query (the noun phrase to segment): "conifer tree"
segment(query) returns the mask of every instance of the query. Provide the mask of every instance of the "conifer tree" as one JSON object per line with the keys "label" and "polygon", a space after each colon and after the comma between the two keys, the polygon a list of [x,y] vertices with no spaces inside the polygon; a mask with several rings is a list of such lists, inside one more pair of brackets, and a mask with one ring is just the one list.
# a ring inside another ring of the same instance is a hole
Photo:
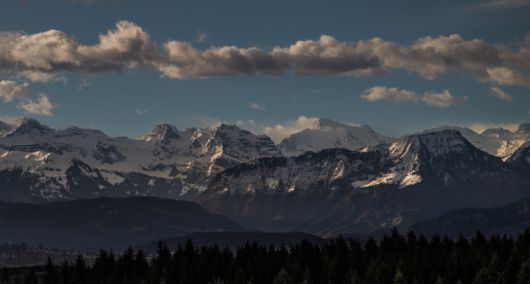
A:
{"label": "conifer tree", "polygon": [[290,274],[289,273],[285,268],[282,268],[278,273],[274,279],[274,284],[289,284],[293,283],[293,281]]}
{"label": "conifer tree", "polygon": [[499,283],[497,278],[494,272],[492,272],[490,268],[485,266],[478,271],[473,281],[473,284],[494,284]]}
{"label": "conifer tree", "polygon": [[27,274],[24,280],[24,284],[38,284],[38,278],[34,270],[32,269],[30,269],[30,270]]}
{"label": "conifer tree", "polygon": [[345,283],[352,284],[360,284],[361,282],[361,280],[359,276],[357,271],[351,271],[349,272],[348,281]]}
{"label": "conifer tree", "polygon": [[520,269],[517,276],[517,284],[525,284],[530,283],[530,261],[526,261],[521,264]]}
{"label": "conifer tree", "polygon": [[50,257],[49,256],[45,267],[45,272],[44,283],[47,284],[56,284],[59,282],[59,278],[57,270]]}
{"label": "conifer tree", "polygon": [[140,282],[143,278],[144,280],[149,271],[149,265],[146,257],[142,250],[139,250],[136,254],[134,262],[134,280]]}
{"label": "conifer tree", "polygon": [[7,267],[4,266],[2,270],[2,272],[1,279],[2,283],[7,283],[9,281],[10,277],[9,272],[7,268]]}
{"label": "conifer tree", "polygon": [[84,256],[78,255],[75,261],[74,274],[74,279],[75,283],[77,283],[82,284],[87,283],[87,279],[86,270],[87,269],[85,261],[83,257]]}
{"label": "conifer tree", "polygon": [[72,274],[70,266],[68,262],[66,261],[64,261],[61,267],[60,278],[61,276],[61,283],[66,284],[72,283],[71,282],[72,278]]}
{"label": "conifer tree", "polygon": [[395,284],[406,284],[407,282],[404,275],[403,275],[402,271],[398,269],[396,272],[392,283]]}

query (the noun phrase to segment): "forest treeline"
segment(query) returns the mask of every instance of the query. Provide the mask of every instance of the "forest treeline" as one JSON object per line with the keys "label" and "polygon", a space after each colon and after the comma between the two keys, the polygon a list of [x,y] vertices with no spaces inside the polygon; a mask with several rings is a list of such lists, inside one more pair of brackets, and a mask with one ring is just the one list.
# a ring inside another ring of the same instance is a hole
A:
{"label": "forest treeline", "polygon": [[438,283],[530,283],[530,231],[526,231],[517,237],[499,236],[487,238],[479,232],[472,239],[460,238],[436,237],[428,239],[411,232],[404,236],[396,230],[379,241],[372,239],[363,242],[353,239],[336,238],[320,246],[306,241],[287,247],[267,247],[256,244],[247,244],[234,250],[212,246],[194,246],[190,241],[172,251],[160,241],[157,253],[148,256],[141,251],[130,249],[117,255],[102,249],[91,265],[81,256],[71,263],[54,264],[51,260],[41,269],[25,269],[24,273],[6,268],[2,270],[0,283],[19,283],[23,284],[50,283],[68,284],[93,283],[217,283],[371,283]]}

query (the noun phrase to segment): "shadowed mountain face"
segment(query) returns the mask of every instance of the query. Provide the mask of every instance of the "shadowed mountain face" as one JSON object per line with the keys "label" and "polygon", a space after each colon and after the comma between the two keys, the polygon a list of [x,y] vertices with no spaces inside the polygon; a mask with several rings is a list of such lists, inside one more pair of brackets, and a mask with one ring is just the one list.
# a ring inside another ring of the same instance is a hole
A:
{"label": "shadowed mountain face", "polygon": [[241,228],[235,223],[223,217],[209,213],[199,206],[190,202],[148,197],[133,197],[129,198],[103,198],[41,204],[8,204],[0,205],[0,242],[25,243],[32,245],[43,245],[49,247],[87,249],[85,248],[122,248],[158,239],[183,235],[199,231],[236,231]]}
{"label": "shadowed mountain face", "polygon": [[523,200],[500,207],[487,209],[469,208],[455,210],[444,214],[437,218],[417,223],[410,228],[418,233],[428,236],[447,234],[452,237],[462,235],[466,237],[472,237],[479,230],[486,235],[501,235],[505,234],[515,236],[523,232],[526,228],[530,227],[530,199]]}
{"label": "shadowed mountain face", "polygon": [[241,165],[221,173],[212,180],[208,189],[198,199],[199,203],[212,211],[232,218],[245,226],[254,226],[271,230],[301,230],[324,235],[328,234],[364,232],[395,226],[405,228],[414,223],[450,210],[467,206],[497,206],[529,195],[528,178],[513,170],[509,164],[476,148],[456,131],[447,130],[405,137],[391,144],[377,146],[366,150],[353,152],[348,150],[332,149],[291,158],[276,158],[260,159],[254,163]]}

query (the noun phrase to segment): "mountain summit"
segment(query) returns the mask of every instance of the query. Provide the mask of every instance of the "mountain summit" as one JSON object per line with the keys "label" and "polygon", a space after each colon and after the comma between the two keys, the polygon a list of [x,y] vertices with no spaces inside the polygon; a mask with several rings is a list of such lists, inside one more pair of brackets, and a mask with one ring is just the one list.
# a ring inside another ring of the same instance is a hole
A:
{"label": "mountain summit", "polygon": [[170,143],[171,140],[180,138],[179,131],[175,126],[168,124],[161,124],[156,126],[152,131],[143,135],[138,139],[148,142],[152,142],[166,144]]}
{"label": "mountain summit", "polygon": [[390,142],[392,139],[377,133],[366,125],[352,125],[344,124],[328,119],[319,119],[315,128],[311,128],[305,129],[284,139],[278,146],[284,155],[289,156],[296,156],[308,151],[317,152],[324,149],[335,148],[341,148],[351,150],[355,150],[361,148]]}
{"label": "mountain summit", "polygon": [[458,131],[470,142],[476,147],[490,154],[501,158],[506,159],[511,155],[522,145],[530,140],[530,123],[522,123],[517,131],[513,132],[503,128],[490,128],[486,129],[480,133],[478,133],[471,129],[466,127],[450,126],[443,126],[432,129],[426,130],[424,132],[440,131],[445,130],[454,130]]}

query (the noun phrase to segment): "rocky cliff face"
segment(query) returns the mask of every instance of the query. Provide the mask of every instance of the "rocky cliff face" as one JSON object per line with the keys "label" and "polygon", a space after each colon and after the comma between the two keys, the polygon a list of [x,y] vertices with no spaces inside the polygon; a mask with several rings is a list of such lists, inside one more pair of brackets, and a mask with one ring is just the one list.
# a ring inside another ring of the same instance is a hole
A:
{"label": "rocky cliff face", "polygon": [[358,151],[350,151],[342,149],[332,149],[314,153],[310,152],[293,158],[276,158],[260,159],[250,164],[243,164],[225,171],[214,178],[209,187],[198,199],[201,204],[213,211],[230,217],[248,226],[253,224],[275,230],[296,230],[301,229],[320,234],[331,234],[339,232],[364,232],[394,226],[405,227],[423,218],[464,206],[495,206],[530,194],[523,186],[528,184],[527,179],[511,169],[505,162],[476,148],[456,131],[447,130],[405,137],[393,143],[381,145]]}

